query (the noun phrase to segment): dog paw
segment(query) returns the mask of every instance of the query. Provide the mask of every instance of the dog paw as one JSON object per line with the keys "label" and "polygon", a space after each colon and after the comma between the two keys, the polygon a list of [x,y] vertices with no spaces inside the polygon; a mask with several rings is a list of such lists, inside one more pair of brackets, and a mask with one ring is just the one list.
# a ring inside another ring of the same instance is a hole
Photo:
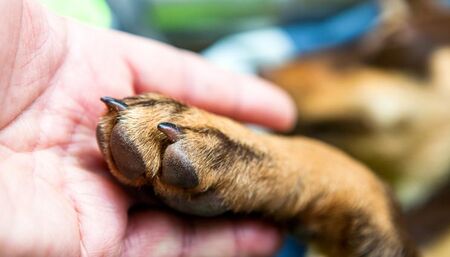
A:
{"label": "dog paw", "polygon": [[238,139],[232,139],[228,134],[235,134],[241,137],[248,132],[237,124],[226,119],[210,114],[156,94],[146,94],[121,100],[105,97],[101,100],[107,105],[108,111],[102,118],[97,128],[97,138],[99,146],[113,175],[123,183],[133,186],[138,186],[150,185],[165,203],[173,208],[186,213],[207,216],[213,216],[227,211],[229,207],[224,196],[239,176],[234,175],[238,170],[243,171],[249,168],[249,164],[259,159],[260,155],[251,146],[240,143]]}

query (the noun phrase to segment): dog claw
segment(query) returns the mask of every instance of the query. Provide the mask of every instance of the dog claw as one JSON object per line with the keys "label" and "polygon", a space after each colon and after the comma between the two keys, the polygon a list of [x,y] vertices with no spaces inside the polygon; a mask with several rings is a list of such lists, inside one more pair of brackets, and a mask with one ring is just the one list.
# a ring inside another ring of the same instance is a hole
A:
{"label": "dog claw", "polygon": [[106,97],[101,97],[100,100],[104,103],[110,108],[118,111],[122,111],[127,109],[128,107],[129,106],[122,101],[111,97],[105,96]]}
{"label": "dog claw", "polygon": [[159,123],[157,127],[161,132],[163,132],[172,143],[176,142],[179,138],[181,134],[180,128],[176,125],[172,123],[168,122],[161,122],[163,123]]}

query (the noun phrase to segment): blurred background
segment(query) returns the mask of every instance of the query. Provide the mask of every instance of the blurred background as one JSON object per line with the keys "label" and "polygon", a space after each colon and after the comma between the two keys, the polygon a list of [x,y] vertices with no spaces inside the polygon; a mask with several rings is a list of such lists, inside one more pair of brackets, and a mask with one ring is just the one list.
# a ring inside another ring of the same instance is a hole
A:
{"label": "blurred background", "polygon": [[[196,52],[225,69],[262,76],[286,90],[296,102],[299,116],[297,127],[292,133],[314,137],[334,145],[367,164],[393,187],[405,211],[408,229],[424,251],[426,256],[450,257],[450,0],[210,0],[40,0],[48,7],[58,13],[96,26],[109,27],[158,40]],[[307,256],[318,256],[303,245],[288,237],[278,257],[298,256],[301,252]]]}

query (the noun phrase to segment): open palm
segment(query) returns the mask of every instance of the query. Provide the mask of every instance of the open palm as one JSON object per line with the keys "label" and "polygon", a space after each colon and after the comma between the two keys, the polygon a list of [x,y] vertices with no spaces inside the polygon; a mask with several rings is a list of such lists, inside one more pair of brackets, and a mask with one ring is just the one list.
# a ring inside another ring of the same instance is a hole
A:
{"label": "open palm", "polygon": [[1,39],[0,62],[0,101],[0,252],[1,256],[170,256],[223,256],[268,255],[276,249],[279,239],[277,231],[270,226],[248,220],[188,220],[159,210],[146,210],[130,213],[128,209],[136,203],[110,176],[98,150],[95,139],[96,123],[104,108],[98,98],[105,95],[121,97],[147,91],[160,92],[221,114],[225,114],[238,119],[283,129],[289,127],[293,116],[292,108],[285,95],[260,80],[229,74],[209,66],[196,56],[158,43],[114,32],[90,28],[53,16],[31,1],[11,1],[1,3],[2,10],[10,10],[9,23],[1,23],[0,28],[9,36]]}

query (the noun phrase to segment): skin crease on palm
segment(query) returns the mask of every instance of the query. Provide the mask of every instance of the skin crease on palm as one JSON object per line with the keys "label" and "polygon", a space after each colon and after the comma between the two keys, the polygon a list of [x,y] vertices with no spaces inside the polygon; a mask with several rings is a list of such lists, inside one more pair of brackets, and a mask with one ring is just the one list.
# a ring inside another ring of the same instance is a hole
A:
{"label": "skin crease on palm", "polygon": [[0,256],[260,256],[272,255],[280,244],[280,233],[274,228],[261,222],[250,220],[210,220],[184,219],[174,214],[155,209],[150,209],[129,213],[129,208],[136,202],[110,177],[96,144],[94,131],[98,118],[106,109],[98,99],[102,96],[124,97],[148,91],[159,92],[208,110],[244,121],[257,123],[281,130],[291,127],[295,115],[293,105],[284,93],[257,79],[227,73],[209,65],[194,55],[159,43],[115,32],[92,28],[52,15],[34,1],[0,0],[0,78],[0,204]]}

